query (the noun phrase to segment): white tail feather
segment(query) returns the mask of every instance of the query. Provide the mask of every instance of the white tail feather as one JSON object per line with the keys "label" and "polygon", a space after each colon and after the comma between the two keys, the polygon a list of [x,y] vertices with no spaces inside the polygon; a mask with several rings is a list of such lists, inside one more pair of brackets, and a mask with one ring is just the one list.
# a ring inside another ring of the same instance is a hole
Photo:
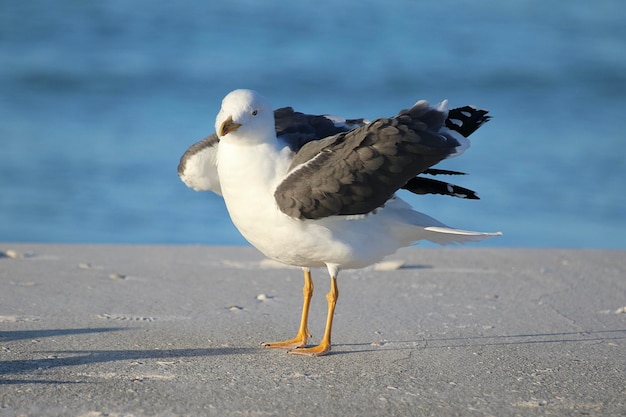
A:
{"label": "white tail feather", "polygon": [[502,232],[494,232],[494,233],[470,231],[466,230],[435,226],[424,227],[424,231],[431,232],[426,239],[439,244],[445,245],[450,244],[470,242],[480,241],[486,239],[497,236],[501,236]]}

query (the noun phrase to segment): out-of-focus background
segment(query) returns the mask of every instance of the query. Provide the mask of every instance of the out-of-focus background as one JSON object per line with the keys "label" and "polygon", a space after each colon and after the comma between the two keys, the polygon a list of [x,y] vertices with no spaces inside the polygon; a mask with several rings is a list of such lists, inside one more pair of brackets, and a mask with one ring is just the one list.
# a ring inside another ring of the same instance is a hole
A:
{"label": "out-of-focus background", "polygon": [[302,112],[371,118],[391,115],[423,98],[433,102],[448,98],[452,107],[473,104],[490,109],[494,119],[474,134],[471,148],[462,156],[439,166],[471,173],[454,181],[479,192],[481,201],[403,194],[416,208],[452,226],[485,231],[503,230],[505,236],[482,243],[493,246],[626,248],[626,4],[615,0],[548,2],[538,0],[465,2],[450,0],[431,2],[337,1],[269,2],[240,0],[222,1],[54,1],[0,1],[0,242],[67,242],[175,244],[246,244],[231,223],[220,197],[187,189],[176,176],[177,161],[188,146],[211,132],[222,97],[234,88],[254,88],[269,98],[276,108],[289,105]]}

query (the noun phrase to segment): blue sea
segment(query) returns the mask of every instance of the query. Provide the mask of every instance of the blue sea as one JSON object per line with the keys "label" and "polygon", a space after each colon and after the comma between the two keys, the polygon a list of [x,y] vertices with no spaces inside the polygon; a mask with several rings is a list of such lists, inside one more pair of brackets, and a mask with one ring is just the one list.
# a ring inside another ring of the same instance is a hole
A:
{"label": "blue sea", "polygon": [[515,247],[626,248],[626,2],[615,0],[551,2],[536,0],[471,2],[442,0],[264,2],[256,0],[202,1],[151,1],[0,0],[0,242],[32,242],[246,245],[231,223],[220,196],[188,190],[177,177],[177,161],[189,145],[211,133],[222,97],[235,88],[253,88],[268,97],[275,107],[291,106],[302,112],[371,118],[390,116],[424,98],[434,103],[447,98],[452,106],[472,104],[489,109],[494,118],[473,136],[472,147],[460,157],[446,161],[438,167],[470,173],[454,180],[460,185],[477,190],[482,200],[465,200],[439,196],[402,195],[416,208],[454,227],[505,233],[479,245]]}

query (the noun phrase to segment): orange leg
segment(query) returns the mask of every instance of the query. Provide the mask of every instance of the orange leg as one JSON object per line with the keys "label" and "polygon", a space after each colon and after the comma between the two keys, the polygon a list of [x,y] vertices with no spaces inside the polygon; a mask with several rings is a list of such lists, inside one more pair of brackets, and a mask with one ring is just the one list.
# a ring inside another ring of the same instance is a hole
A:
{"label": "orange leg", "polygon": [[306,346],[307,339],[311,336],[308,330],[308,317],[310,302],[314,288],[311,276],[311,271],[307,268],[303,268],[304,272],[303,303],[300,327],[296,337],[290,340],[275,342],[270,342],[262,343],[262,346],[270,348],[293,349]]}
{"label": "orange leg", "polygon": [[295,354],[311,356],[320,356],[328,353],[331,348],[331,340],[332,326],[335,308],[338,297],[338,289],[336,279],[336,277],[331,275],[331,285],[329,293],[326,296],[328,303],[328,309],[326,327],[324,335],[319,345],[313,347],[303,348],[297,348],[288,352],[291,354]]}

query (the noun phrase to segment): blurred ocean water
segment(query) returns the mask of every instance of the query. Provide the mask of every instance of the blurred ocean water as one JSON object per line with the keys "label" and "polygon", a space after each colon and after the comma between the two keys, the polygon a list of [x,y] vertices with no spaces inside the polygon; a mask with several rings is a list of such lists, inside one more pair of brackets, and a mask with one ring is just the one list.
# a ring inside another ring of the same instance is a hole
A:
{"label": "blurred ocean water", "polygon": [[0,1],[0,242],[59,242],[204,244],[246,244],[231,223],[220,197],[187,189],[176,176],[177,161],[188,146],[210,133],[223,96],[234,88],[254,88],[269,98],[276,107],[291,105],[299,111],[371,118],[391,115],[423,98],[435,102],[448,98],[452,107],[471,103],[489,109],[494,118],[473,136],[472,147],[460,157],[446,161],[439,167],[470,172],[456,183],[477,190],[482,200],[470,201],[434,196],[402,195],[416,208],[452,226],[485,231],[503,230],[504,236],[481,244],[496,246],[626,248],[626,133],[626,3],[606,0],[552,3],[535,0],[466,2],[446,0],[436,2],[312,1],[284,3],[237,0],[225,2],[85,1],[60,0],[53,3]]}

